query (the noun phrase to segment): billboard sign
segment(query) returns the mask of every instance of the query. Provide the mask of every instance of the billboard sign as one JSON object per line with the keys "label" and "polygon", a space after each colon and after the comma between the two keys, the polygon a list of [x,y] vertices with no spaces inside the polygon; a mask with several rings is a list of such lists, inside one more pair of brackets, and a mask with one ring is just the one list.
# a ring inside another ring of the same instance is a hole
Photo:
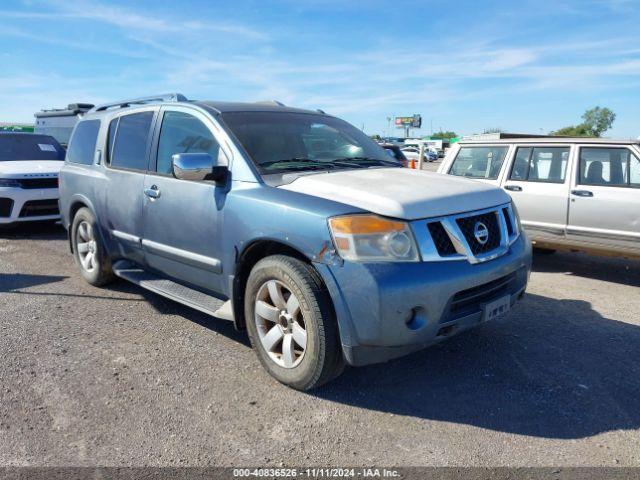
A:
{"label": "billboard sign", "polygon": [[422,123],[421,114],[414,114],[413,116],[397,117],[395,119],[395,123],[396,127],[403,128],[408,128],[406,127],[415,128],[420,128]]}

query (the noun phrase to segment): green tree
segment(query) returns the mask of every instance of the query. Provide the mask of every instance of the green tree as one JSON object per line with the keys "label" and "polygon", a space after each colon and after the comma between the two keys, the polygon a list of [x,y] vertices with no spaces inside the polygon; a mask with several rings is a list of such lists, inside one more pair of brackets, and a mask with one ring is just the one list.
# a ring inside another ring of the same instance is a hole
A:
{"label": "green tree", "polygon": [[608,108],[603,108],[598,106],[586,111],[582,116],[583,122],[577,125],[565,127],[551,133],[552,135],[571,136],[599,137],[611,127],[616,118],[616,114]]}
{"label": "green tree", "polygon": [[597,106],[588,110],[582,115],[583,123],[595,137],[599,137],[606,131],[610,129],[616,117],[616,114],[608,108]]}
{"label": "green tree", "polygon": [[456,133],[452,131],[439,131],[441,132],[437,132],[432,135],[431,136],[432,139],[448,139],[457,137]]}
{"label": "green tree", "polygon": [[553,135],[561,136],[584,137],[588,137],[593,136],[587,127],[583,124],[578,124],[580,125],[564,127],[558,130],[550,133]]}

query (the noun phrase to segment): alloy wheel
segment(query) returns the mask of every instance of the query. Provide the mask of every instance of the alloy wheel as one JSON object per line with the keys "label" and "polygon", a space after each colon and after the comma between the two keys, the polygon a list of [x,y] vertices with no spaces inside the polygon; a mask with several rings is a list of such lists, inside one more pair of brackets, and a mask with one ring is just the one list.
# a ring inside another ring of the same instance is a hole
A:
{"label": "alloy wheel", "polygon": [[293,368],[300,364],[304,356],[307,346],[307,332],[303,315],[300,308],[299,300],[285,284],[277,280],[268,280],[259,289],[255,299],[255,322],[259,338],[262,346],[272,360],[278,365],[285,368]]}
{"label": "alloy wheel", "polygon": [[98,264],[97,257],[97,246],[92,225],[88,221],[83,221],[77,226],[76,237],[76,246],[79,259],[83,269],[88,272],[92,272],[96,269]]}

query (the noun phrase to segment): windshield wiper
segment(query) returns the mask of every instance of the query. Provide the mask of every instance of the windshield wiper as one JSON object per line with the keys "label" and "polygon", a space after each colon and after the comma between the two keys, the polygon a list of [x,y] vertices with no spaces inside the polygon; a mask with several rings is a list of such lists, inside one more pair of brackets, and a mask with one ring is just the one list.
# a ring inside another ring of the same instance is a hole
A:
{"label": "windshield wiper", "polygon": [[311,169],[325,169],[336,168],[331,162],[320,161],[302,157],[295,157],[288,159],[283,159],[260,163],[259,166],[263,169],[269,169],[269,167],[273,167],[283,163],[283,166],[279,168],[274,168],[274,170],[288,170]]}
{"label": "windshield wiper", "polygon": [[[386,160],[368,157],[360,156],[358,157],[349,157],[339,158],[331,162],[337,164],[338,161],[342,164],[354,165],[358,167],[364,168],[368,168],[369,164],[386,165],[391,165],[400,167],[402,165],[398,162],[393,160]],[[350,162],[353,160],[355,162]]]}

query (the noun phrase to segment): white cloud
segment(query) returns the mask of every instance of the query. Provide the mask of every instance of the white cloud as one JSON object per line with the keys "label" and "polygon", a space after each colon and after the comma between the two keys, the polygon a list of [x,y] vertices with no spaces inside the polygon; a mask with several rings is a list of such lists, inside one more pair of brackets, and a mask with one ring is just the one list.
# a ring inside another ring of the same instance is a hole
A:
{"label": "white cloud", "polygon": [[[123,53],[122,62],[115,65],[111,79],[85,78],[76,90],[60,81],[57,92],[70,95],[61,104],[77,100],[111,99],[174,90],[220,99],[247,100],[279,99],[288,104],[322,109],[341,115],[377,115],[395,109],[429,110],[484,97],[502,98],[505,93],[515,95],[529,92],[560,91],[572,95],[577,90],[594,93],[616,82],[634,82],[640,72],[640,35],[633,29],[614,30],[604,24],[598,32],[578,28],[565,32],[559,29],[551,35],[535,36],[530,29],[525,34],[498,21],[466,31],[458,30],[448,35],[405,43],[372,31],[369,43],[339,44],[339,36],[331,37],[328,32],[305,33],[304,24],[279,23],[277,29],[258,28],[248,21],[215,21],[183,11],[175,15],[135,7],[135,2],[125,6],[94,0],[83,0],[79,3],[60,0],[44,0],[45,11],[0,11],[0,18],[15,19],[10,28],[0,30],[0,35],[13,35],[64,47],[107,53]],[[21,27],[20,20],[32,22],[50,18],[62,19],[61,25],[71,25],[74,20],[88,20],[102,26],[103,43],[98,36],[80,41],[72,36],[45,36]],[[32,86],[30,93],[39,102],[48,97],[49,85]],[[29,77],[23,72],[14,72],[16,81]],[[12,105],[11,95],[0,94],[0,98]],[[564,2],[565,7],[577,8],[575,3]],[[82,92],[84,99],[73,91]]]}

